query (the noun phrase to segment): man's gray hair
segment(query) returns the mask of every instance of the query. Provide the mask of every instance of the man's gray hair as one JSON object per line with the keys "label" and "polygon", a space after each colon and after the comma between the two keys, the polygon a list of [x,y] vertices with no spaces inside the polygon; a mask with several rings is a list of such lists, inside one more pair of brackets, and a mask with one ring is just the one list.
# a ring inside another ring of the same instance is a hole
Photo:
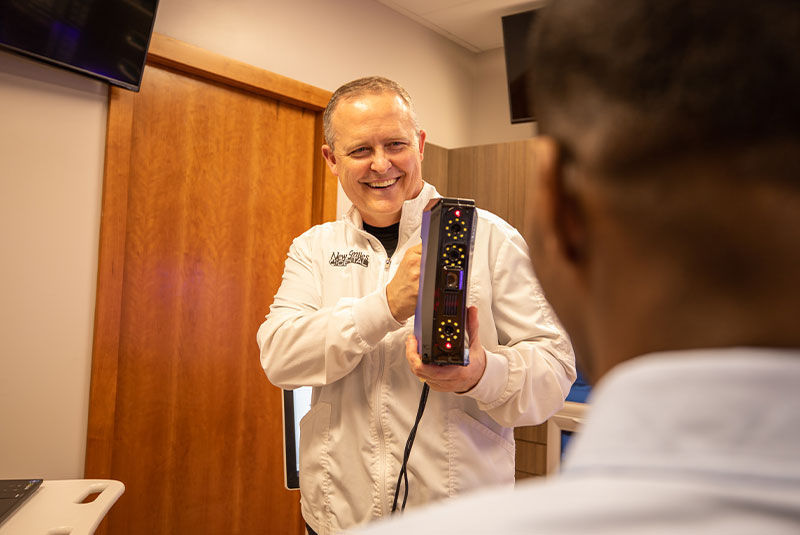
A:
{"label": "man's gray hair", "polygon": [[370,76],[354,80],[343,85],[334,92],[323,114],[323,124],[325,141],[333,150],[335,133],[332,123],[332,116],[339,103],[343,100],[365,94],[390,92],[399,96],[409,108],[414,125],[415,131],[419,136],[420,130],[416,113],[411,97],[406,90],[395,81],[379,76]]}

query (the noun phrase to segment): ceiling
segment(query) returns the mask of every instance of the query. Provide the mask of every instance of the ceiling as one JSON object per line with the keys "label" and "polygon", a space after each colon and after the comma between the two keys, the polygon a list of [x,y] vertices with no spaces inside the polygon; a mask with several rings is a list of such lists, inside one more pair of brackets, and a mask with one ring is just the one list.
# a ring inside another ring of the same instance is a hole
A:
{"label": "ceiling", "polygon": [[478,53],[502,47],[503,41],[501,22],[501,16],[529,10],[541,6],[545,0],[376,0],[388,7],[437,32],[470,51]]}

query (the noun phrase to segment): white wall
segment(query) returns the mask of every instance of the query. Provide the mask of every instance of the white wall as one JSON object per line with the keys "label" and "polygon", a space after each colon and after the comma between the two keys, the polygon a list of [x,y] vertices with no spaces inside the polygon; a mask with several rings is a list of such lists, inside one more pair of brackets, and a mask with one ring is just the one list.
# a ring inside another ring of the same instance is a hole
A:
{"label": "white wall", "polygon": [[265,69],[332,91],[345,82],[366,75],[382,75],[396,80],[408,90],[415,102],[420,121],[431,141],[446,148],[470,145],[472,89],[474,77],[474,54],[377,2],[369,0],[243,0],[223,2],[216,0],[161,0],[155,27],[156,31]]}
{"label": "white wall", "polygon": [[506,77],[504,52],[503,47],[479,54],[475,58],[476,78],[472,104],[473,116],[471,127],[470,145],[478,145],[514,141],[532,138],[536,133],[535,123],[511,124]]}
{"label": "white wall", "polygon": [[[107,85],[0,51],[0,321],[0,478],[22,477],[73,478],[82,476],[85,447],[107,98]],[[450,148],[517,139],[528,132],[498,118],[507,111],[502,53],[492,52],[477,56],[372,0],[160,0],[155,31],[224,55],[329,90],[361,75],[382,74],[404,84],[415,100],[421,122],[431,142]]]}
{"label": "white wall", "polygon": [[98,248],[100,203],[107,106],[107,87],[102,83],[0,52],[0,268],[0,445],[0,478],[36,477],[71,478],[83,475]]}

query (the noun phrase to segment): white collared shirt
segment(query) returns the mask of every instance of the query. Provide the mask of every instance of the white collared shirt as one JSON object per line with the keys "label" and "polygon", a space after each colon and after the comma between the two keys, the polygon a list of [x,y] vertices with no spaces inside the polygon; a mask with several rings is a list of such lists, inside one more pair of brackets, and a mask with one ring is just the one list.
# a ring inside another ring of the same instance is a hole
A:
{"label": "white collared shirt", "polygon": [[800,350],[778,350],[755,348],[735,348],[653,354],[631,360],[617,367],[594,389],[587,423],[573,440],[561,474],[553,478],[522,483],[514,490],[485,491],[425,509],[409,512],[397,521],[381,522],[364,531],[370,535],[454,533],[461,534],[602,534],[705,533],[763,535],[800,533]]}

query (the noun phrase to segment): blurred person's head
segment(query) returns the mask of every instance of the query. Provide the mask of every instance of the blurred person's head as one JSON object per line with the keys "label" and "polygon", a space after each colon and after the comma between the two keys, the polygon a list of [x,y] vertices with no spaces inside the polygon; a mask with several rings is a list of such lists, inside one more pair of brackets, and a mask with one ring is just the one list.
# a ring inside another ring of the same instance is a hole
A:
{"label": "blurred person's head", "polygon": [[533,264],[549,299],[570,334],[582,369],[594,380],[623,360],[652,351],[741,345],[800,347],[800,97],[800,2],[793,0],[733,1],[705,0],[552,0],[537,19],[529,77],[539,130],[531,235]]}

